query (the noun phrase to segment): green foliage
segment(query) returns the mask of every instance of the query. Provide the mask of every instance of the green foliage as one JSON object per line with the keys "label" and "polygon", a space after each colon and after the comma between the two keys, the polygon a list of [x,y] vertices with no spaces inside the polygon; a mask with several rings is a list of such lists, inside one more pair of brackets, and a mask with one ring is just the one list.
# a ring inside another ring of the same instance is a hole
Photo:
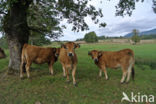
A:
{"label": "green foliage", "polygon": [[28,15],[27,20],[28,18],[28,24],[30,32],[30,35],[33,37],[32,35],[38,34],[47,36],[51,38],[56,39],[60,37],[61,35],[62,37],[62,28],[59,26],[60,22],[58,18],[53,16],[53,15],[57,15],[55,16],[59,15],[52,10],[50,9],[53,9],[49,7],[45,7],[49,5],[47,3],[43,4],[39,2],[35,5],[32,3],[29,8],[28,11]]}
{"label": "green foliage", "polygon": [[[51,42],[49,38],[48,38],[44,35],[37,33],[35,34],[34,32],[29,38],[29,44],[40,46],[45,45],[51,44]],[[6,38],[7,37],[3,35],[0,39],[0,47],[6,49],[8,49],[8,44]]]}
{"label": "green foliage", "polygon": [[136,2],[140,2],[139,1],[143,2],[145,0],[119,0],[119,2],[117,6],[115,6],[116,8],[116,15],[119,16],[123,16],[128,14],[130,17],[132,14],[132,12],[135,8]]}
{"label": "green foliage", "polygon": [[135,44],[139,42],[140,42],[139,31],[135,29],[133,31],[133,35],[131,39],[134,43]]}
{"label": "green foliage", "polygon": [[106,36],[100,36],[99,35],[98,40],[102,40],[106,39]]}
{"label": "green foliage", "polygon": [[[103,15],[101,9],[97,10],[96,9],[94,6],[88,4],[88,0],[51,0],[53,1],[47,0],[36,0],[36,4],[33,3],[33,0],[22,0],[24,1],[16,0],[2,0],[2,2],[0,2],[0,14],[4,14],[2,15],[0,15],[0,19],[3,23],[2,24],[8,24],[8,20],[6,19],[5,23],[4,22],[4,17],[7,18],[6,16],[6,15],[9,16],[10,15],[9,13],[11,9],[15,6],[19,5],[23,6],[28,5],[29,7],[27,11],[27,15],[26,15],[28,26],[30,33],[33,32],[37,32],[43,35],[45,35],[51,38],[55,39],[62,35],[62,29],[66,28],[65,27],[65,26],[60,24],[61,21],[65,19],[67,20],[67,23],[73,24],[73,26],[72,30],[75,31],[83,30],[87,30],[89,29],[88,25],[84,19],[87,15],[88,16],[93,20],[95,24],[102,24],[103,27],[105,23],[99,23],[98,17],[103,17]],[[0,23],[0,27],[3,28],[4,25],[1,25]],[[3,29],[0,30],[3,31]]]}
{"label": "green foliage", "polygon": [[86,34],[85,33],[84,40],[88,43],[93,43],[98,42],[98,37],[97,37],[95,32],[91,32]]}
{"label": "green foliage", "polygon": [[8,48],[8,44],[6,40],[6,37],[4,36],[3,35],[0,39],[0,47],[6,49]]}
{"label": "green foliage", "polygon": [[106,23],[102,23],[101,22],[100,27],[106,27],[107,24]]}
{"label": "green foliage", "polygon": [[84,38],[78,38],[80,39],[76,39],[76,41],[84,41]]}
{"label": "green foliage", "polygon": [[[98,36],[98,40],[113,39],[122,39],[125,38],[121,36],[119,37],[112,37],[102,36]],[[75,41],[84,41],[84,38],[80,38]]]}
{"label": "green foliage", "polygon": [[49,38],[48,38],[44,35],[38,33],[34,33],[30,36],[29,40],[29,44],[40,46],[44,45],[48,45],[52,43],[51,42]]}
{"label": "green foliage", "polygon": [[140,39],[144,40],[149,39],[156,39],[156,34],[151,34],[153,35],[142,35],[141,34]]}
{"label": "green foliage", "polygon": [[156,0],[153,0],[153,10],[156,14]]}

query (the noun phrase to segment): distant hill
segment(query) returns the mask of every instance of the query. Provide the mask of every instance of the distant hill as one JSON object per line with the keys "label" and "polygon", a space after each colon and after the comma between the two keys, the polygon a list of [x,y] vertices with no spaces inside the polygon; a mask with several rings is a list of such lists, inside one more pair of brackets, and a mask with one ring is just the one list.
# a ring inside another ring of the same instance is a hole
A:
{"label": "distant hill", "polygon": [[[153,29],[151,30],[140,32],[139,36],[146,35],[156,35],[156,29]],[[125,37],[132,37],[133,35],[133,33],[129,33],[124,36]]]}

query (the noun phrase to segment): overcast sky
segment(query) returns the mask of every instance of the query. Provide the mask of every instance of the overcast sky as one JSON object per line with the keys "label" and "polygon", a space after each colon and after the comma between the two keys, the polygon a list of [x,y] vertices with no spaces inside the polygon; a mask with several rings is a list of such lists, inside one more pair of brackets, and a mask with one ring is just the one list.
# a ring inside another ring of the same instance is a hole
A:
{"label": "overcast sky", "polygon": [[[103,1],[101,5],[100,0],[93,0],[89,2],[89,3],[93,5],[98,9],[99,8],[101,8],[104,15],[104,17],[100,19],[100,22],[106,22],[107,26],[104,28],[99,28],[99,26],[94,24],[88,16],[86,19],[90,29],[89,31],[78,32],[73,32],[72,33],[71,28],[73,26],[68,24],[67,29],[64,30],[63,34],[64,36],[58,39],[61,40],[71,40],[69,41],[75,40],[79,38],[83,38],[85,34],[91,31],[95,31],[98,36],[103,36],[101,35],[110,36],[122,36],[132,31],[132,29],[137,29],[140,31],[150,30],[151,29],[156,28],[156,14],[153,12],[152,7],[152,0],[144,0],[144,2],[142,3],[140,2],[136,4],[136,8],[133,12],[132,16],[131,17],[127,16],[123,17],[116,17],[115,14],[115,6],[118,2],[118,0],[110,0],[112,1],[105,0],[101,0]],[[64,21],[63,23],[67,25]]]}

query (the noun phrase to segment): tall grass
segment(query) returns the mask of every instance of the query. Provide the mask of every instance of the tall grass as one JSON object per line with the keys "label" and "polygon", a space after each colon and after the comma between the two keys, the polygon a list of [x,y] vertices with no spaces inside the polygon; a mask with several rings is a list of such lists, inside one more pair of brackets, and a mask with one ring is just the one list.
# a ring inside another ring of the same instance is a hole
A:
{"label": "tall grass", "polygon": [[152,59],[149,59],[137,57],[135,59],[135,64],[140,65],[138,66],[147,65],[152,69],[156,69],[156,60]]}

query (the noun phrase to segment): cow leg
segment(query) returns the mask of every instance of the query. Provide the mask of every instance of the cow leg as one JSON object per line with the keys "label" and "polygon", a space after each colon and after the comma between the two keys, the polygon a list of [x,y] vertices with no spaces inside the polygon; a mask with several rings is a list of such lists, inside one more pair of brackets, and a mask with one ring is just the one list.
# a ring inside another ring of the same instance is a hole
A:
{"label": "cow leg", "polygon": [[49,71],[51,74],[52,76],[54,74],[53,69],[53,62],[50,62],[49,67]]}
{"label": "cow leg", "polygon": [[62,68],[63,68],[63,76],[66,77],[66,73],[64,65]]}
{"label": "cow leg", "polygon": [[71,81],[69,79],[69,71],[67,67],[65,69],[67,77],[67,82]]}
{"label": "cow leg", "polygon": [[122,73],[122,78],[120,82],[120,83],[124,83],[126,75],[127,75],[127,68],[122,67],[123,75]]}
{"label": "cow leg", "polygon": [[31,63],[28,61],[27,60],[26,69],[27,77],[30,78],[30,71],[29,73]]}
{"label": "cow leg", "polygon": [[53,71],[53,66],[51,65],[49,65],[49,71],[52,76],[54,72]]}
{"label": "cow leg", "polygon": [[75,74],[76,72],[76,64],[72,70],[72,72],[73,84],[76,86]]}
{"label": "cow leg", "polygon": [[23,78],[23,66],[24,62],[22,60],[20,67],[20,78]]}
{"label": "cow leg", "polygon": [[99,77],[102,77],[102,69],[100,69],[99,72]]}
{"label": "cow leg", "polygon": [[104,65],[102,68],[102,69],[104,72],[106,80],[108,80],[107,70],[106,69]]}
{"label": "cow leg", "polygon": [[130,64],[128,68],[127,77],[126,83],[128,83],[130,79],[132,68],[132,64]]}

